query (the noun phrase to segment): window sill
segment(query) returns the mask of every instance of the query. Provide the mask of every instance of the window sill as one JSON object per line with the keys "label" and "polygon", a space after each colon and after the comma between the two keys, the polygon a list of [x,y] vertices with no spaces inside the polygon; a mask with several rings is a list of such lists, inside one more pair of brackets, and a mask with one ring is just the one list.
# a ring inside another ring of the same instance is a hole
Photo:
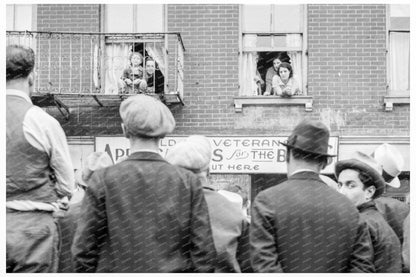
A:
{"label": "window sill", "polygon": [[388,112],[393,110],[393,105],[396,104],[410,104],[410,96],[406,95],[407,96],[400,95],[396,95],[398,96],[384,96],[385,111],[387,111]]}
{"label": "window sill", "polygon": [[305,111],[309,112],[312,111],[313,97],[311,96],[295,96],[288,98],[284,98],[277,96],[239,96],[234,98],[234,103],[236,113],[242,112],[243,105],[274,105],[278,106],[295,105],[305,105]]}

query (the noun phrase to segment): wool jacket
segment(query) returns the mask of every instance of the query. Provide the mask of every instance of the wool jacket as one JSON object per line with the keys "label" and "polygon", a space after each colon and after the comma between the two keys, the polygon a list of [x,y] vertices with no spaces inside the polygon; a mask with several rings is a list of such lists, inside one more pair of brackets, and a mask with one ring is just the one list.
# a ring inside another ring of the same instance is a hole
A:
{"label": "wool jacket", "polygon": [[208,211],[201,184],[195,175],[187,170],[171,165],[158,154],[150,152],[134,152],[125,160],[113,166],[96,171],[91,178],[82,203],[82,214],[78,224],[72,249],[76,272],[108,272],[131,273],[179,272],[213,272],[216,254],[212,236]]}
{"label": "wool jacket", "polygon": [[373,253],[367,225],[361,219],[356,208],[347,198],[326,185],[315,172],[302,171],[290,176],[287,181],[260,192],[254,201],[252,213],[252,220],[250,228],[251,262],[254,272],[268,273],[277,272],[300,272],[315,273],[338,272],[374,272]]}

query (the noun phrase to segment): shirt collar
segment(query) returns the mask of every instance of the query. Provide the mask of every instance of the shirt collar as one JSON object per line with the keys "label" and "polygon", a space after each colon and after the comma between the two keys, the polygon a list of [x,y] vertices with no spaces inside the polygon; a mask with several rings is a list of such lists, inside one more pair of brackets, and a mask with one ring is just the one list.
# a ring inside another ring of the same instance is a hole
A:
{"label": "shirt collar", "polygon": [[315,171],[310,169],[299,169],[297,170],[296,170],[289,175],[289,176],[287,177],[292,176],[298,173],[303,172],[311,172],[319,174]]}
{"label": "shirt collar", "polygon": [[19,90],[11,89],[6,89],[6,95],[18,96],[19,97],[23,98],[27,101],[32,104],[32,102],[30,98],[27,93],[24,92]]}

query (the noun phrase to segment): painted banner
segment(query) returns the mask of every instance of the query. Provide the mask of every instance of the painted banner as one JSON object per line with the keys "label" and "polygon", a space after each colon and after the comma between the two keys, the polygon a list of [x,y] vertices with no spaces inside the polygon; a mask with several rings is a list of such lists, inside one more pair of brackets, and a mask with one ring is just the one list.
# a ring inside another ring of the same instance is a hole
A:
{"label": "painted banner", "polygon": [[[286,147],[278,143],[286,141],[287,137],[224,136],[206,136],[210,139],[212,148],[211,173],[239,173],[243,174],[268,173],[286,173]],[[107,152],[115,163],[125,158],[129,155],[129,141],[124,137],[117,137],[104,136],[100,137],[95,137],[95,151]],[[161,156],[165,157],[171,147],[186,138],[186,136],[170,136],[160,140],[159,147]],[[328,153],[338,155],[339,137],[330,137]],[[325,169],[322,173],[333,173],[334,167],[337,157],[335,157],[331,163]]]}

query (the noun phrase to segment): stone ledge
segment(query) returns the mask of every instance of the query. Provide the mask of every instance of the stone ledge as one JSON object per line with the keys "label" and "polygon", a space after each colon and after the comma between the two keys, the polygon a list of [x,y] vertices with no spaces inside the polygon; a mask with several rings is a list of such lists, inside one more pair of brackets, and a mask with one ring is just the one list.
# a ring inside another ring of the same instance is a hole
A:
{"label": "stone ledge", "polygon": [[299,105],[305,105],[305,111],[310,112],[312,111],[313,97],[311,96],[293,96],[289,98],[284,98],[277,96],[239,96],[234,98],[235,112],[242,112],[243,105],[274,105],[278,106]]}
{"label": "stone ledge", "polygon": [[409,104],[410,106],[410,96],[408,95],[398,95],[396,96],[384,96],[385,111],[389,112],[393,110],[393,105],[396,104]]}

